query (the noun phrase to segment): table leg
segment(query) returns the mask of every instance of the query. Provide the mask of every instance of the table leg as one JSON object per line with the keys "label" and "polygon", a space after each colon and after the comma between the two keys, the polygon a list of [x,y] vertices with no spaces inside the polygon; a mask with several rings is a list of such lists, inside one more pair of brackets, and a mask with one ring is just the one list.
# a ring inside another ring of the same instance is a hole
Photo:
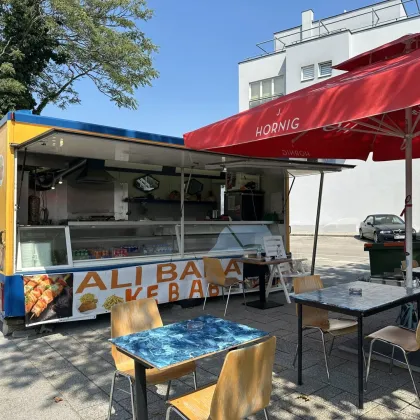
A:
{"label": "table leg", "polygon": [[364,401],[363,403],[364,395],[364,372],[363,349],[363,316],[359,316],[358,319],[358,383],[359,405],[359,409],[363,409]]}
{"label": "table leg", "polygon": [[135,397],[136,419],[139,420],[148,420],[147,398],[146,375],[146,368],[141,364],[135,361]]}
{"label": "table leg", "polygon": [[258,308],[263,310],[283,306],[283,304],[272,301],[268,301],[266,297],[265,276],[265,270],[264,266],[259,266],[259,300],[255,301],[247,302],[247,306]]}
{"label": "table leg", "polygon": [[298,385],[302,385],[302,346],[302,340],[303,336],[302,327],[303,322],[302,317],[302,306],[301,304],[297,304],[298,308]]}

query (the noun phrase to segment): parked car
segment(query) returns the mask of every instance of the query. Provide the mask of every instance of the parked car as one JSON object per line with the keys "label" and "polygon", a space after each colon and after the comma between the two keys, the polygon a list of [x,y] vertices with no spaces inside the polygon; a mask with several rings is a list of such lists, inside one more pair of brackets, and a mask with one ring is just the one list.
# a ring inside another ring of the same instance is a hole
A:
{"label": "parked car", "polygon": [[[359,235],[361,239],[366,238],[371,239],[376,243],[388,241],[397,241],[405,239],[405,222],[398,216],[390,214],[378,214],[367,216],[365,220],[360,224]],[[413,228],[413,240],[416,239],[416,232]]]}

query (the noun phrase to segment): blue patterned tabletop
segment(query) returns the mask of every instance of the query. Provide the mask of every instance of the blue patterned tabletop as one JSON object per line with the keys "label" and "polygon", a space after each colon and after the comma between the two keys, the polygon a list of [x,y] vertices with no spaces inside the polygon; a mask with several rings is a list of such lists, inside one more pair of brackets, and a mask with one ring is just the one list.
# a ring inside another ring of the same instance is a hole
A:
{"label": "blue patterned tabletop", "polygon": [[[347,309],[353,311],[362,313],[370,311],[407,297],[412,296],[413,300],[420,299],[420,288],[410,289],[406,288],[360,281],[347,283],[321,289],[316,291],[291,295],[295,302],[303,304],[310,302],[314,302],[338,308]],[[358,288],[362,289],[362,295],[353,295],[349,293],[349,288]]]}
{"label": "blue patterned tabletop", "polygon": [[268,333],[247,326],[211,316],[205,315],[194,319],[172,324],[159,328],[144,331],[116,338],[110,340],[116,347],[135,358],[139,358],[153,367],[160,369],[193,359],[241,345],[268,335]]}

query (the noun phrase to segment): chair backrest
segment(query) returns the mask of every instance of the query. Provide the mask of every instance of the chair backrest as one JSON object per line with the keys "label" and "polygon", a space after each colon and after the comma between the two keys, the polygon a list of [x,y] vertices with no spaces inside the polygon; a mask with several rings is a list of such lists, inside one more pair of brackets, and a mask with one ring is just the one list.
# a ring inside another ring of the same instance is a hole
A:
{"label": "chair backrest", "polygon": [[[401,268],[402,270],[406,270],[407,267],[405,259],[404,261],[401,261]],[[412,267],[414,268],[418,268],[419,266],[419,264],[417,260],[413,260],[412,263]]]}
{"label": "chair backrest", "polygon": [[229,352],[226,357],[216,386],[211,405],[210,418],[213,420],[237,420],[245,418],[267,407],[269,403],[272,390],[272,372],[273,368],[276,344],[276,337],[274,336],[261,343]]}
{"label": "chair backrest", "polygon": [[226,281],[226,277],[220,260],[216,258],[203,257],[205,276],[208,283],[215,284],[222,286],[224,286]]}
{"label": "chair backrest", "polygon": [[262,239],[264,240],[264,244],[265,252],[267,257],[273,257],[286,258],[287,256],[285,250],[282,236],[266,236]]}
{"label": "chair backrest", "polygon": [[[111,338],[114,338],[146,330],[163,326],[162,320],[160,316],[156,301],[152,298],[145,298],[115,305],[111,308]],[[112,354],[117,369],[124,370],[129,369],[131,365],[134,369],[134,360],[118,351],[114,345],[112,345]]]}
{"label": "chair backrest", "polygon": [[[323,328],[328,328],[329,324],[328,311],[321,309],[316,308],[302,305],[302,318],[303,326],[313,326]],[[293,282],[295,294],[298,294],[318,290],[323,288],[323,284],[321,279],[319,275],[312,275],[314,276],[309,276],[294,278]]]}

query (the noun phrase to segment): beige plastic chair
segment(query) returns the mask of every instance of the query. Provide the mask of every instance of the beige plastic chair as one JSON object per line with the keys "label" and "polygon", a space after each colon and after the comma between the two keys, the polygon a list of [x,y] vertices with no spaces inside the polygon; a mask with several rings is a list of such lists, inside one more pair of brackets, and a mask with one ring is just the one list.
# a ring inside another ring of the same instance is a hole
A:
{"label": "beige plastic chair", "polygon": [[[328,333],[328,334],[332,335],[332,340],[328,355],[331,355],[333,348],[335,337],[350,334],[357,331],[357,321],[355,320],[329,318],[328,311],[321,309],[308,306],[302,305],[302,317],[303,329],[316,329],[320,331],[323,346],[324,356],[328,380],[330,379],[330,376],[324,335]],[[323,284],[319,275],[314,275],[294,279],[294,292],[297,294],[318,290],[323,288]],[[295,367],[298,351],[297,347],[293,363]]]}
{"label": "beige plastic chair", "polygon": [[[111,310],[111,337],[114,338],[163,326],[162,320],[155,300],[151,298],[146,299],[142,299],[114,305]],[[155,368],[151,369],[146,369],[146,380],[147,384],[154,385],[168,382],[166,397],[168,399],[172,380],[193,373],[194,386],[197,390],[196,375],[196,366],[195,362],[187,362],[176,366],[159,370]],[[108,420],[111,416],[112,403],[115,381],[120,376],[127,378],[130,383],[130,389],[133,419],[135,419],[134,404],[134,381],[135,377],[134,366],[134,360],[118,351],[116,347],[112,344],[112,354],[116,367],[112,381],[109,404]]]}
{"label": "beige plastic chair", "polygon": [[[405,259],[404,261],[401,261],[401,272],[404,282],[405,280],[405,276],[404,271],[406,270],[407,266]],[[412,268],[418,268],[419,266],[419,264],[417,260],[413,260],[412,263]]]}
{"label": "beige plastic chair", "polygon": [[371,358],[373,351],[373,346],[376,341],[379,341],[388,344],[393,347],[391,357],[375,352],[374,353],[390,359],[389,373],[391,374],[394,362],[394,357],[395,347],[401,350],[404,356],[405,360],[413,385],[417,397],[420,402],[420,397],[418,392],[407,355],[412,352],[418,351],[420,348],[420,323],[419,323],[416,331],[396,326],[388,326],[373,333],[364,338],[371,339],[366,376],[366,384],[367,384],[369,373],[370,372]]}
{"label": "beige plastic chair", "polygon": [[191,420],[237,420],[245,418],[264,409],[265,419],[268,420],[267,406],[269,405],[272,389],[272,374],[276,344],[276,337],[272,337],[262,343],[229,352],[224,363],[217,383],[199,389],[184,396],[168,401],[170,405],[167,410],[166,419],[169,420],[172,410],[183,418]]}
{"label": "beige plastic chair", "polygon": [[241,284],[243,293],[244,303],[246,306],[245,286],[245,282],[234,277],[226,277],[221,263],[219,259],[215,258],[203,257],[205,276],[207,283],[207,287],[203,306],[203,310],[205,309],[206,301],[208,296],[209,288],[210,284],[221,286],[223,295],[224,297],[224,289],[229,288],[228,293],[225,309],[224,316],[226,316],[226,314],[230,296],[232,286]]}

